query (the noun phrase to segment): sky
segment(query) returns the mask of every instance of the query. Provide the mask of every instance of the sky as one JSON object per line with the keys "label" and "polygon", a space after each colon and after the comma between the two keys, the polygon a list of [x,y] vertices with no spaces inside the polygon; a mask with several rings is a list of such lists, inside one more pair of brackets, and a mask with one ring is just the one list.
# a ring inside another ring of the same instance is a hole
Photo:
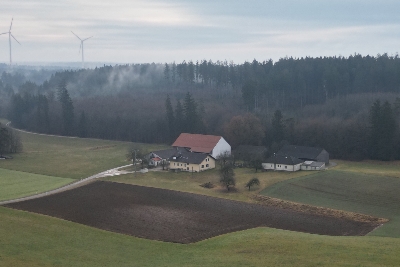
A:
{"label": "sky", "polygon": [[[381,54],[396,55],[400,46],[400,1],[388,0],[377,1],[361,0],[221,0],[84,0],[2,0],[0,10],[0,33],[8,32],[12,18],[14,18],[11,32],[21,45],[12,40],[12,58],[14,63],[19,64],[26,62],[81,62],[80,41],[70,32],[72,31],[83,39],[94,36],[84,42],[84,54],[86,62],[135,63],[167,63],[193,60],[232,61],[238,64],[255,59],[259,61],[289,57],[349,56],[355,54],[375,56]],[[9,49],[8,34],[0,35],[0,63],[9,63]]]}

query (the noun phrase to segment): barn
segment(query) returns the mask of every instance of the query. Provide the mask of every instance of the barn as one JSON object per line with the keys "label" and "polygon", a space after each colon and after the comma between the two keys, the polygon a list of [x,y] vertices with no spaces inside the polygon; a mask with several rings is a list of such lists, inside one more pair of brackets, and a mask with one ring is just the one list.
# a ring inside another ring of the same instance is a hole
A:
{"label": "barn", "polygon": [[285,155],[289,155],[296,158],[300,159],[304,161],[308,161],[323,162],[327,165],[329,164],[329,154],[326,150],[322,148],[312,147],[303,146],[291,145],[285,145],[276,153],[278,154]]}
{"label": "barn", "polygon": [[211,155],[213,158],[217,158],[220,154],[226,153],[231,154],[231,147],[222,136],[207,135],[197,134],[181,133],[180,135],[172,145],[173,147],[178,148],[184,148],[192,152],[205,153]]}

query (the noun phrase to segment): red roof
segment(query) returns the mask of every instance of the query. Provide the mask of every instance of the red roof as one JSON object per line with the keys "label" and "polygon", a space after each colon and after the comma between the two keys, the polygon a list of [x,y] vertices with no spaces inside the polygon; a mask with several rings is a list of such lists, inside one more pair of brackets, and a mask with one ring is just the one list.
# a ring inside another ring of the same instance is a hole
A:
{"label": "red roof", "polygon": [[192,152],[210,153],[214,148],[220,140],[223,137],[219,136],[207,135],[197,134],[181,133],[180,135],[172,145],[174,147],[183,147],[190,148]]}

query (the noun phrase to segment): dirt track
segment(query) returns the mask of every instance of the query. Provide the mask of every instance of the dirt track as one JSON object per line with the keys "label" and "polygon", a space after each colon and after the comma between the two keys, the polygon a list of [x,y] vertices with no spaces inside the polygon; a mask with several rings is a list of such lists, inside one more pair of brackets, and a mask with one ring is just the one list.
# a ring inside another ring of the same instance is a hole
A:
{"label": "dirt track", "polygon": [[186,243],[194,242],[229,232],[262,226],[318,234],[339,236],[344,235],[364,235],[374,229],[378,225],[373,223],[358,222],[347,219],[312,215],[280,208],[239,202],[187,193],[161,189],[99,181],[71,190],[40,198],[6,205],[8,207],[44,214],[110,231],[151,239],[171,242]]}

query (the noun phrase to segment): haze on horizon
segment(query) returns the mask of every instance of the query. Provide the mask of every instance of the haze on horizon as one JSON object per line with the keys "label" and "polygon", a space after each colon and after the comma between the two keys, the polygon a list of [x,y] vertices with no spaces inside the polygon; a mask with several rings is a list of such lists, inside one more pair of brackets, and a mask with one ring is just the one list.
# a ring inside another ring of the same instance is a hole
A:
{"label": "haze on horizon", "polygon": [[[12,48],[13,62],[80,62],[79,42],[71,30],[83,38],[95,36],[85,43],[85,62],[141,63],[148,62],[166,62],[204,59],[233,61],[238,64],[245,61],[275,59],[290,57],[348,56],[355,53],[373,56],[384,53],[396,56],[400,42],[400,21],[397,11],[400,7],[400,2],[392,0],[376,1],[346,0],[331,1],[323,0],[306,0],[302,1],[288,0],[250,0],[246,1],[174,0],[170,1],[160,0],[119,0],[103,2],[89,0],[84,2],[76,0],[53,1],[37,0],[3,0],[0,12],[0,33],[8,31],[12,17],[14,17],[12,32],[22,46],[13,41]],[[8,35],[0,35],[0,63],[9,63]]]}

